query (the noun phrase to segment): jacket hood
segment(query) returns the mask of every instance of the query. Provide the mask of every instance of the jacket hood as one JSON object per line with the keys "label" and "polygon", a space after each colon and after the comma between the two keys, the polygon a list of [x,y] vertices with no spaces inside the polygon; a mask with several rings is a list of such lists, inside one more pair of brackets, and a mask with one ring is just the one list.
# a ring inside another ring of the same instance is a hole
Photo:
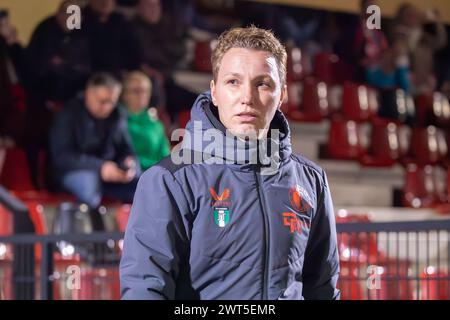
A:
{"label": "jacket hood", "polygon": [[259,140],[243,139],[233,135],[223,126],[218,117],[217,108],[212,104],[211,93],[208,91],[199,95],[192,107],[190,119],[186,126],[183,140],[182,149],[194,151],[195,154],[201,155],[206,163],[225,163],[231,165],[238,165],[245,167],[256,165],[266,168],[278,169],[280,163],[289,158],[291,153],[290,131],[288,123],[282,112],[277,110],[270,125],[269,132],[267,137]]}

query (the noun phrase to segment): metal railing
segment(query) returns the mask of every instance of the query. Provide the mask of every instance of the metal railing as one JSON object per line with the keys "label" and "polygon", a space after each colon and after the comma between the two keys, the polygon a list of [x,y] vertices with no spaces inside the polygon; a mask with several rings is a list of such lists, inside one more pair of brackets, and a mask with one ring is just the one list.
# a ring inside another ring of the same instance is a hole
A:
{"label": "metal railing", "polygon": [[[17,243],[13,249],[14,251],[21,252],[20,256],[16,255],[16,258],[12,258],[12,277],[19,281],[14,281],[12,289],[15,293],[15,297],[18,299],[31,299],[34,295],[34,288],[27,283],[20,280],[25,279],[32,279],[34,276],[34,260],[32,259],[34,255],[34,248],[32,243]],[[28,207],[13,196],[4,188],[0,185],[0,204],[13,215],[13,233],[17,235],[23,234],[34,233],[35,229],[30,217]],[[6,255],[7,251],[6,245],[2,245],[0,249],[5,250],[4,254]],[[24,259],[29,262],[25,267],[23,264]]]}
{"label": "metal railing", "polygon": [[[44,300],[53,299],[119,299],[119,287],[118,268],[121,252],[121,242],[124,233],[118,232],[95,232],[90,234],[38,235],[29,234],[0,237],[0,243],[4,248],[2,257],[0,254],[0,290],[4,299],[40,299]],[[28,269],[27,276],[12,276],[13,267],[23,270]],[[92,292],[96,284],[104,287],[101,291]],[[19,289],[11,290],[11,282]],[[27,295],[24,295],[23,288],[28,290]],[[14,267],[12,261],[17,261],[16,266]]]}
{"label": "metal railing", "polygon": [[341,267],[339,283],[343,299],[424,300],[450,299],[450,220],[434,220],[430,221],[382,222],[375,223],[359,222],[343,223],[337,225]]}

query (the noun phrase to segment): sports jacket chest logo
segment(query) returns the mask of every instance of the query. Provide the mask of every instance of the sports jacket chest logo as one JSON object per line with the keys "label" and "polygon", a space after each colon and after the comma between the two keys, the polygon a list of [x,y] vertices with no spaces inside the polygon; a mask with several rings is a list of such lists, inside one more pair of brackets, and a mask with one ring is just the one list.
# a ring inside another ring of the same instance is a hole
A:
{"label": "sports jacket chest logo", "polygon": [[298,185],[289,189],[289,196],[290,202],[292,207],[295,212],[283,212],[283,225],[289,228],[291,234],[295,232],[301,233],[303,228],[310,229],[310,223],[308,215],[308,210],[313,208],[311,198],[305,189]]}
{"label": "sports jacket chest logo", "polygon": [[294,186],[296,187],[291,187],[289,190],[289,196],[291,204],[294,210],[300,213],[307,213],[308,210],[312,208],[312,201],[307,191],[302,187],[298,185]]}
{"label": "sports jacket chest logo", "polygon": [[216,225],[222,228],[227,225],[230,219],[230,214],[229,207],[232,203],[226,200],[228,200],[231,194],[229,189],[225,188],[223,192],[219,196],[215,191],[211,186],[210,193],[213,199],[212,205],[214,214],[214,221]]}

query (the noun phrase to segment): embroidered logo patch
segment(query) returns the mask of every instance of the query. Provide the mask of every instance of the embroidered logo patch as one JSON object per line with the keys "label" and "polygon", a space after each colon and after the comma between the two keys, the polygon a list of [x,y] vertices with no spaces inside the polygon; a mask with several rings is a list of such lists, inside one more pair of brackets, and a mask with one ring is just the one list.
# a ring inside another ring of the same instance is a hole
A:
{"label": "embroidered logo patch", "polygon": [[217,225],[222,228],[226,226],[228,224],[229,220],[229,209],[226,207],[215,207],[214,210],[214,221],[216,224]]}
{"label": "embroidered logo patch", "polygon": [[231,195],[230,189],[226,188],[224,190],[219,196],[216,192],[211,186],[210,193],[213,199],[211,205],[213,208],[214,217],[214,221],[216,225],[222,228],[226,226],[230,219],[230,210],[231,202],[227,201]]}

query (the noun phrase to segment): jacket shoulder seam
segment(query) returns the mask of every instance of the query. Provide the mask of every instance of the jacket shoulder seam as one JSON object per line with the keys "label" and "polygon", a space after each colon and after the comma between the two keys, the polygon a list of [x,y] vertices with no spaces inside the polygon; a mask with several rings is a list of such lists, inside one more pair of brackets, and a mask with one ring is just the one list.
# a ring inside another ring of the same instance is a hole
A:
{"label": "jacket shoulder seam", "polygon": [[155,166],[160,168],[164,171],[169,173],[171,177],[172,177],[179,187],[189,209],[190,209],[190,203],[185,193],[181,183],[179,182],[174,173],[178,171],[180,169],[188,165],[179,165],[177,169],[178,170],[173,171],[173,172],[163,165],[155,165]]}
{"label": "jacket shoulder seam", "polygon": [[297,163],[313,170],[319,175],[322,181],[320,181],[324,184],[326,184],[323,176],[324,174],[324,169],[316,165],[312,165],[303,160],[297,155],[292,153],[292,157]]}

